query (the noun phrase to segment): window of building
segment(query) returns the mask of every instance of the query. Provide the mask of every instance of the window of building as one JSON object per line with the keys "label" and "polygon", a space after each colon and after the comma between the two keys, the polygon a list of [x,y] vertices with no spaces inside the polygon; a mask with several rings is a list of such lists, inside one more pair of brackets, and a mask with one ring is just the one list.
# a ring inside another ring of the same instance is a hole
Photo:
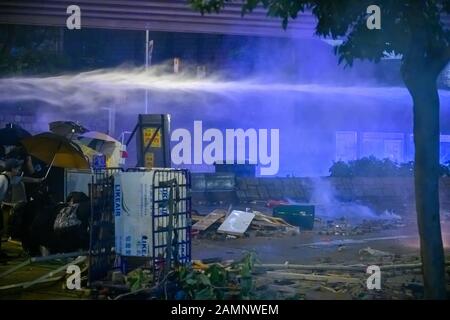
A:
{"label": "window of building", "polygon": [[336,161],[348,161],[357,159],[357,133],[353,131],[341,131],[336,133]]}
{"label": "window of building", "polygon": [[363,132],[361,140],[361,157],[375,156],[376,158],[383,159],[387,158],[393,161],[398,162],[403,162],[405,158],[404,152],[404,148],[405,142],[403,133],[394,133],[372,132]]}

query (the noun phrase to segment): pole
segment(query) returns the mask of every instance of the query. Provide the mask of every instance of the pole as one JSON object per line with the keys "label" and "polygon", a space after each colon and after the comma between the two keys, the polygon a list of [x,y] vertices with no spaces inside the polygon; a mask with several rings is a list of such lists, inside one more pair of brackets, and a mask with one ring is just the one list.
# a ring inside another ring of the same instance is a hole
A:
{"label": "pole", "polygon": [[110,136],[114,136],[115,134],[115,106],[112,106],[106,109],[108,109],[108,133]]}
{"label": "pole", "polygon": [[[50,171],[53,166],[55,159],[62,145],[62,142],[60,142],[56,151],[53,156],[51,163],[50,162],[49,167],[44,178],[45,179],[47,179],[47,177]],[[75,133],[75,131],[76,130],[72,129],[72,133],[69,139],[69,140],[73,140],[72,139]]]}
{"label": "pole", "polygon": [[45,180],[47,178],[50,171],[53,166],[54,161],[55,161],[56,156],[56,152],[55,155],[54,155],[52,160],[44,177]]}
{"label": "pole", "polygon": [[[149,40],[149,30],[146,30],[145,49],[145,70],[147,73],[148,69],[148,68],[151,64],[152,55],[153,49],[153,40]],[[145,92],[145,114],[148,114],[148,89],[146,89]]]}
{"label": "pole", "polygon": [[[145,69],[146,73],[148,69],[149,58],[148,60],[149,48],[149,30],[146,30],[145,49]],[[145,114],[149,113],[148,112],[148,91],[146,88],[145,93]]]}

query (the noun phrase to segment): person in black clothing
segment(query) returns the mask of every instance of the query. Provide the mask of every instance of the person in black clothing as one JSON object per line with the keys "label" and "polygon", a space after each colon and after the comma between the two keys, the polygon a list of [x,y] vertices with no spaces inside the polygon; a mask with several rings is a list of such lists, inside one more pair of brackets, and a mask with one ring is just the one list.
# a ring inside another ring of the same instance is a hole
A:
{"label": "person in black clothing", "polygon": [[[0,224],[0,234],[4,235],[6,227],[5,223],[9,223],[11,210],[15,210],[14,209],[16,205],[10,200],[14,200],[14,192],[24,183],[40,183],[45,179],[41,178],[23,177],[22,172],[23,161],[18,160],[14,158],[11,158],[4,161],[4,171],[0,175],[0,217],[1,215]],[[1,254],[5,259],[5,254]],[[20,226],[21,229],[24,226]],[[1,249],[1,243],[0,245],[0,251]]]}
{"label": "person in black clothing", "polygon": [[[5,228],[4,224],[3,207],[3,201],[7,199],[10,188],[12,184],[16,182],[20,172],[21,164],[18,160],[14,159],[9,159],[3,163],[4,171],[0,175],[0,214],[1,212],[0,219],[0,238],[2,237]],[[1,240],[0,242],[0,257],[5,259],[6,255],[1,251]]]}

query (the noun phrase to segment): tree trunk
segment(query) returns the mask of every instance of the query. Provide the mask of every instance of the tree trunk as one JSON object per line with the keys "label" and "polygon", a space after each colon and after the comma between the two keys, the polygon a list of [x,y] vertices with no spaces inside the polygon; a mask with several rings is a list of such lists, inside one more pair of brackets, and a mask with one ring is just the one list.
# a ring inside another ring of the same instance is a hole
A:
{"label": "tree trunk", "polygon": [[420,238],[420,248],[425,294],[426,299],[446,299],[445,263],[445,259],[441,232],[439,202],[439,175],[440,163],[439,159],[440,139],[439,97],[436,82],[439,73],[434,70],[426,63],[415,62],[403,65],[403,79],[413,99],[415,158],[415,191],[417,218]]}

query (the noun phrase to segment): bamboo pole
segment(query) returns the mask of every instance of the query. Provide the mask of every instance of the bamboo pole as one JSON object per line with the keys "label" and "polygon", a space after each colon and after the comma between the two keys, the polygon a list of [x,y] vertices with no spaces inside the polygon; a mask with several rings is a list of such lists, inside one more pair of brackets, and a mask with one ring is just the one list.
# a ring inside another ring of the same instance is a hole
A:
{"label": "bamboo pole", "polygon": [[[362,264],[345,266],[346,265],[309,265],[287,264],[257,264],[254,268],[269,269],[286,269],[299,270],[322,271],[341,271],[366,272],[367,266]],[[383,265],[379,266],[381,271],[393,271],[398,270],[417,269],[422,267],[422,263],[411,263],[407,264],[403,264]],[[450,260],[445,263],[446,267],[450,266]]]}
{"label": "bamboo pole", "polygon": [[88,255],[86,251],[79,251],[81,252],[76,252],[60,254],[56,254],[47,256],[37,257],[32,257],[13,267],[0,274],[0,278],[4,277],[16,271],[21,268],[26,266],[29,264],[37,262],[44,262],[46,261],[59,259],[72,257]]}

